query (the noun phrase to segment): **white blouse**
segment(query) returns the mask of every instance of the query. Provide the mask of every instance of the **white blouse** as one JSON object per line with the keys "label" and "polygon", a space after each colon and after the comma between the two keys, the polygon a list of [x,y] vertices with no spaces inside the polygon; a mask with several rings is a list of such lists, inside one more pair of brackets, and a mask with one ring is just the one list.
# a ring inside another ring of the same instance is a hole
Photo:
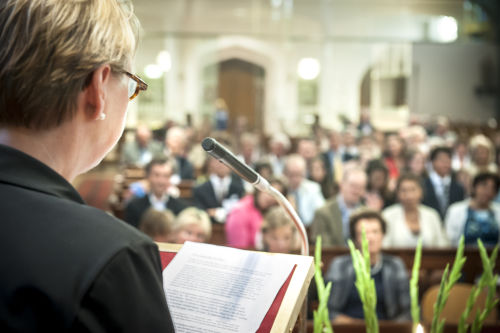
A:
{"label": "white blouse", "polygon": [[401,204],[395,204],[383,210],[382,215],[387,223],[387,228],[383,243],[384,248],[398,247],[415,248],[419,238],[422,238],[422,247],[446,247],[450,245],[446,235],[439,215],[435,209],[421,205],[418,206],[419,216],[420,230],[419,234],[414,234],[407,225],[405,219],[404,210]]}

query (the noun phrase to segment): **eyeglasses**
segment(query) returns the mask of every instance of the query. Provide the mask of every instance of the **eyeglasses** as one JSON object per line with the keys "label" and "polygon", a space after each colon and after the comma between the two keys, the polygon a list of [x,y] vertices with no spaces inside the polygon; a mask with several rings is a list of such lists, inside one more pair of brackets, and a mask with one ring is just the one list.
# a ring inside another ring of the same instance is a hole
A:
{"label": "eyeglasses", "polygon": [[144,91],[147,90],[148,86],[141,78],[129,72],[125,71],[122,72],[127,75],[130,79],[128,85],[128,96],[130,101],[134,99],[139,93],[140,91]]}

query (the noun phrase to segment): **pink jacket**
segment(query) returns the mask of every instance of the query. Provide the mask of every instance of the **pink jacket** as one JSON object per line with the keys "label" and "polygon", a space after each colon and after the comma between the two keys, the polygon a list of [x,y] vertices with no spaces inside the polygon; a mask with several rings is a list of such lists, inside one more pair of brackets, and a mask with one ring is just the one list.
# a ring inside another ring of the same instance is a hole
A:
{"label": "pink jacket", "polygon": [[247,195],[238,202],[227,218],[225,225],[226,239],[229,246],[240,248],[255,248],[255,238],[260,229],[263,219],[263,217],[259,210],[255,207],[253,195]]}

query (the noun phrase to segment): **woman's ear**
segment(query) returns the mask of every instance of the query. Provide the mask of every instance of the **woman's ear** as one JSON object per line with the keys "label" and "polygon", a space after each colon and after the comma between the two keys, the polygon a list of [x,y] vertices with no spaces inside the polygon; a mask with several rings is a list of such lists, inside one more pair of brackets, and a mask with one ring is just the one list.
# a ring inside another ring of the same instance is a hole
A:
{"label": "woman's ear", "polygon": [[109,83],[111,76],[111,67],[107,64],[101,66],[94,71],[91,75],[91,79],[89,84],[85,88],[83,92],[85,111],[86,118],[90,120],[95,120],[102,119],[105,111],[105,101],[107,93],[107,86]]}

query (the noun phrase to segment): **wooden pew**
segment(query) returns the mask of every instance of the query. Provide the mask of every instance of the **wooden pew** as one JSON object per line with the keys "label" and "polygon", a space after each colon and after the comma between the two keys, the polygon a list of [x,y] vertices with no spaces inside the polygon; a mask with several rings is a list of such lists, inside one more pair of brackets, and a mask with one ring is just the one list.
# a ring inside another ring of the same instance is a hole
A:
{"label": "wooden pew", "polygon": [[[456,248],[424,248],[422,252],[421,271],[430,275],[434,271],[439,271],[444,270],[447,264],[452,265],[456,254]],[[464,250],[464,254],[467,258],[463,268],[464,282],[473,283],[475,278],[482,273],[482,266],[478,248],[468,247]],[[404,248],[398,249],[395,248],[391,249],[384,249],[383,253],[400,257],[405,264],[407,269],[411,271],[413,264],[415,250],[412,248]],[[330,247],[322,249],[322,260],[324,264],[322,269],[325,274],[333,258],[340,255],[349,254],[349,249],[345,247]],[[495,271],[499,273],[500,263],[500,257],[497,257]],[[314,246],[310,251],[311,255],[314,255]],[[488,252],[491,253],[491,248]]]}
{"label": "wooden pew", "polygon": [[[148,184],[145,178],[145,171],[141,168],[125,168],[115,178],[114,190],[108,201],[109,205],[114,216],[123,219],[125,204],[132,194],[129,191],[130,184],[137,182],[142,182],[147,189]],[[184,200],[187,204],[191,205],[193,197],[193,189],[196,184],[194,180],[182,180],[178,185],[179,193],[179,197]]]}
{"label": "wooden pew", "polygon": [[224,224],[212,223],[212,234],[210,239],[207,243],[218,245],[226,245],[226,239],[225,228]]}
{"label": "wooden pew", "polygon": [[[439,284],[444,270],[447,264],[452,265],[455,258],[456,252],[455,248],[438,249],[430,248],[426,248],[422,250],[422,257],[419,278],[419,297],[420,299],[427,289],[433,285]],[[482,273],[482,266],[478,248],[466,248],[464,254],[467,258],[462,271],[462,282],[470,283],[474,283],[475,278]],[[322,258],[323,266],[322,268],[323,275],[324,277],[333,259],[338,256],[350,254],[348,247],[328,247],[322,249]],[[403,261],[408,271],[409,278],[410,277],[413,264],[415,249],[411,248],[403,249],[385,249],[382,253],[400,257]],[[312,316],[312,311],[317,308],[318,304],[317,299],[317,292],[314,283],[312,283],[309,292],[309,312]],[[495,269],[495,273],[500,273],[500,258],[497,257]],[[310,250],[310,255],[314,257],[314,246]],[[491,248],[487,251],[491,255]]]}
{"label": "wooden pew", "polygon": [[[410,322],[379,321],[379,333],[412,333],[412,323]],[[347,324],[333,324],[333,329],[335,333],[366,333],[366,328],[363,322],[359,323]],[[489,324],[484,325],[481,331],[483,333],[491,333],[500,331],[500,324],[497,323],[493,325]],[[445,324],[443,332],[448,333],[453,333],[457,332],[457,325],[453,325]],[[313,322],[311,319],[307,324],[307,333],[313,333]],[[425,332],[430,332],[430,327],[424,327]],[[298,330],[294,328],[294,332],[298,332]]]}

